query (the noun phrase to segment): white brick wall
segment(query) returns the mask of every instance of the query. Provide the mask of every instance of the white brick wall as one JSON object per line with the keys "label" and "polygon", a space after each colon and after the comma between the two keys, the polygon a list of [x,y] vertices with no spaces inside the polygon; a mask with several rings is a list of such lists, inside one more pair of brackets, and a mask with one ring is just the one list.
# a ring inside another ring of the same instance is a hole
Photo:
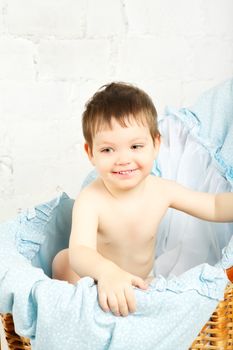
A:
{"label": "white brick wall", "polygon": [[82,38],[84,39],[70,40],[61,40],[57,39],[51,40],[41,40],[38,46],[38,77],[40,80],[61,81],[76,81],[80,79],[108,79],[109,75],[109,69],[108,64],[110,57],[110,45],[109,40],[100,38],[101,39],[94,39]]}
{"label": "white brick wall", "polygon": [[177,107],[192,104],[201,92],[232,76],[233,70],[233,0],[227,0],[99,0],[0,0],[0,221],[14,215],[18,208],[31,206],[54,195],[57,189],[63,189],[73,198],[78,192],[82,182],[91,167],[83,152],[81,126],[81,115],[85,102],[100,86],[113,80],[130,81],[145,89],[152,97],[160,113],[166,104]]}
{"label": "white brick wall", "polygon": [[24,36],[34,38],[38,40],[42,38],[50,37],[52,38],[59,37],[60,39],[67,38],[72,38],[76,39],[84,36],[85,21],[86,15],[86,5],[87,1],[83,0],[41,0],[43,1],[35,0],[5,0],[7,11],[7,26],[9,33],[18,36]]}

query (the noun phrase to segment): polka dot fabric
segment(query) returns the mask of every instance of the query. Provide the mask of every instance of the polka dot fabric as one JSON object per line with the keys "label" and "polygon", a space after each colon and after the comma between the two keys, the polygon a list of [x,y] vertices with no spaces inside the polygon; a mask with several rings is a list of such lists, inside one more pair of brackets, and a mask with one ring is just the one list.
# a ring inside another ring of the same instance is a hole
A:
{"label": "polka dot fabric", "polygon": [[[166,279],[160,276],[153,280],[148,290],[144,291],[137,288],[134,289],[137,301],[137,311],[127,317],[116,317],[111,312],[105,313],[98,304],[96,283],[89,277],[82,278],[75,286],[62,281],[52,280],[44,274],[43,270],[32,266],[30,260],[18,252],[15,246],[19,223],[19,219],[18,218],[7,223],[0,225],[1,244],[0,249],[0,313],[9,312],[13,314],[16,331],[20,334],[31,339],[32,349],[67,350],[76,349],[105,350],[130,349],[134,348],[146,350],[148,349],[165,350],[173,349],[186,350],[195,338],[212,313],[223,296],[228,281],[220,263],[217,267],[204,264],[196,267],[179,276]],[[227,255],[224,259],[224,264],[228,260],[233,258],[233,241],[227,250]],[[36,223],[38,226],[38,218],[34,217]],[[20,222],[25,222],[21,216]],[[44,225],[43,219],[40,225]],[[39,206],[42,211],[43,206]]]}

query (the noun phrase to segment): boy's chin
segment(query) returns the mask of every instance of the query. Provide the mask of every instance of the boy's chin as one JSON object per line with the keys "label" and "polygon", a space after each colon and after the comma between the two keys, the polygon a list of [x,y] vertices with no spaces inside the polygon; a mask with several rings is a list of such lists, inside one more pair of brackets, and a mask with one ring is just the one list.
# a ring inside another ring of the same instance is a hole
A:
{"label": "boy's chin", "polygon": [[109,187],[114,189],[114,191],[129,191],[133,189],[135,189],[140,185],[142,181],[140,181],[137,179],[123,179],[125,180],[120,180],[109,183]]}

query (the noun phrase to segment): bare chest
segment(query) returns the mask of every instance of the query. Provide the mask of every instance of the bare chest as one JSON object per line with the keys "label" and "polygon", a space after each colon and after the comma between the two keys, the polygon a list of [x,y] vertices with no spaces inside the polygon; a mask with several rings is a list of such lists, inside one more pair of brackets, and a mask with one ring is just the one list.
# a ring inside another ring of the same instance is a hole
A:
{"label": "bare chest", "polygon": [[104,212],[100,213],[98,234],[100,243],[120,246],[138,246],[145,245],[154,241],[159,223],[162,217],[164,212],[163,208],[158,205],[152,207],[149,204],[141,202],[134,205],[111,205],[104,208]]}

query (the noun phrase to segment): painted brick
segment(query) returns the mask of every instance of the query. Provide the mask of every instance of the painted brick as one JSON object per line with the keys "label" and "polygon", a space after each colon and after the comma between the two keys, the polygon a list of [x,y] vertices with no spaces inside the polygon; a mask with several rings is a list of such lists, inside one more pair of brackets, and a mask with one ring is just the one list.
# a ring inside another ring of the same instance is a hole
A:
{"label": "painted brick", "polygon": [[38,161],[42,159],[49,159],[58,156],[61,150],[60,139],[60,135],[58,131],[58,122],[54,121],[29,120],[21,118],[19,121],[15,121],[13,126],[11,128],[11,135],[13,139],[12,144],[12,152],[15,159],[26,159],[31,160],[31,158],[37,159]]}
{"label": "painted brick", "polygon": [[4,16],[5,2],[4,0],[0,0],[0,34],[4,33]]}
{"label": "painted brick", "polygon": [[1,156],[0,154],[0,197],[7,196],[14,192],[13,179],[13,159],[9,156]]}
{"label": "painted brick", "polygon": [[215,0],[213,1],[209,0],[207,1],[203,1],[202,5],[204,9],[205,18],[204,25],[204,30],[206,35],[222,37],[233,37],[233,0]]}
{"label": "painted brick", "polygon": [[6,118],[16,122],[21,117],[28,118],[29,120],[34,119],[40,120],[45,119],[54,119],[65,118],[69,116],[70,107],[69,94],[70,89],[67,83],[57,82],[11,82],[2,80],[0,83],[0,94],[1,98],[0,109],[0,120]]}
{"label": "painted brick", "polygon": [[129,21],[129,33],[135,33],[139,35],[142,33],[146,33],[160,35],[179,35],[183,36],[192,35],[199,35],[203,33],[204,23],[204,12],[202,4],[202,0],[198,0],[194,1],[190,0],[186,0],[168,1],[170,0],[158,1],[150,0],[146,1],[140,0],[136,2],[133,0],[126,0],[126,8]]}
{"label": "painted brick", "polygon": [[9,33],[19,35],[35,36],[40,37],[54,36],[74,38],[81,37],[84,35],[85,25],[85,0],[58,0],[60,1],[52,0],[47,1],[33,0],[22,0],[20,1],[8,0],[7,15],[7,24],[9,29]]}
{"label": "painted brick", "polygon": [[89,0],[87,7],[87,37],[98,37],[115,36],[120,34],[124,32],[125,28],[124,24],[124,14],[123,7],[121,1],[117,1],[101,0],[98,1],[98,6],[96,6],[96,0]]}
{"label": "painted brick", "polygon": [[[125,12],[127,20],[128,26],[128,33],[131,35],[143,35],[147,33],[149,33],[150,23],[149,17],[148,1],[140,0],[136,1],[132,0],[126,0],[125,3]],[[148,18],[145,22],[144,18]]]}
{"label": "painted brick", "polygon": [[19,38],[20,39],[15,39],[4,37],[0,39],[0,79],[21,80],[35,80],[36,71],[34,67],[33,59],[35,47],[31,41]]}
{"label": "painted brick", "polygon": [[51,41],[47,40],[42,41],[39,46],[39,79],[64,80],[72,80],[84,78],[97,79],[108,76],[109,48],[109,43],[106,39],[90,40],[84,39],[86,40],[78,40],[72,41],[66,40],[62,41],[56,40]]}
{"label": "painted brick", "polygon": [[[178,41],[173,37],[169,36],[161,37],[144,36],[146,37],[134,38],[134,37],[123,40],[120,46],[119,51],[118,73],[126,77],[126,79],[136,79],[144,78],[152,79],[150,78],[159,79],[184,79],[188,72],[188,62],[190,54],[188,40],[182,37]],[[179,55],[174,55],[175,50],[179,50]]]}

